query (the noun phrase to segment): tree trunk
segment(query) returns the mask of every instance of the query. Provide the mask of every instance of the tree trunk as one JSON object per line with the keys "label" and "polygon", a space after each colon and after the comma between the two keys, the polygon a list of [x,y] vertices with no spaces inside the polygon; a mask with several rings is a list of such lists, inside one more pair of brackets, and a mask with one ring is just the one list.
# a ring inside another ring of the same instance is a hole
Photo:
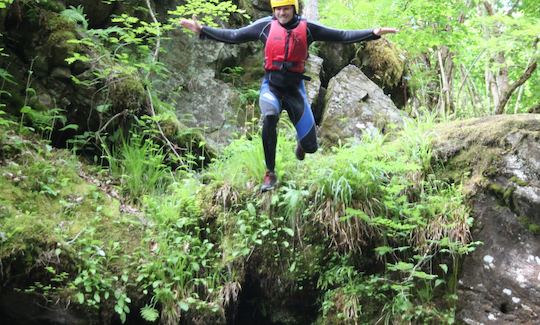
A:
{"label": "tree trunk", "polygon": [[317,21],[319,20],[318,7],[318,0],[309,0],[305,1],[305,8],[304,6],[302,15],[307,19],[313,21]]}

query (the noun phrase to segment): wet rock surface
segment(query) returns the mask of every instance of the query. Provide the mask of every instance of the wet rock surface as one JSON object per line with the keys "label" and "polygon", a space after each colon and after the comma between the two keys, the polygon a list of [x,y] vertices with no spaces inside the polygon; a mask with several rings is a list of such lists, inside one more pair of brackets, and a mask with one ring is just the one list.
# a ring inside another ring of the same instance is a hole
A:
{"label": "wet rock surface", "polygon": [[458,289],[458,308],[457,319],[466,324],[538,324],[540,315],[540,163],[540,115],[507,115],[482,118],[458,122],[444,128],[436,141],[436,154],[450,165],[467,156],[468,167],[461,162],[462,172],[471,174],[464,183],[469,192],[474,223],[472,234],[473,240],[482,242],[474,252],[464,259]]}

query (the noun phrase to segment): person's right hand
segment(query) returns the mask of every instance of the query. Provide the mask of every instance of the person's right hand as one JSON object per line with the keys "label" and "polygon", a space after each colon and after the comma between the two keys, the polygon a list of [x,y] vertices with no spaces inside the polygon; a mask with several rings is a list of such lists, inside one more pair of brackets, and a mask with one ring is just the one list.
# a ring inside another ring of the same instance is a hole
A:
{"label": "person's right hand", "polygon": [[180,23],[183,27],[188,29],[197,34],[199,34],[200,33],[202,28],[201,24],[197,21],[197,19],[195,15],[193,15],[192,18],[192,20],[184,19],[181,20]]}

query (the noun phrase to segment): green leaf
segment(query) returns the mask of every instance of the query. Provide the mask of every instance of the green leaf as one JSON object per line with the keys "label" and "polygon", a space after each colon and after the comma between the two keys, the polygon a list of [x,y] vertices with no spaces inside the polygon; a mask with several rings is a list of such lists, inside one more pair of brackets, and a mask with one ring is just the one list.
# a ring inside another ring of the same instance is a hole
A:
{"label": "green leaf", "polygon": [[79,304],[83,304],[85,299],[84,298],[84,294],[80,292],[76,294],[76,297]]}
{"label": "green leaf", "polygon": [[188,311],[189,309],[189,304],[183,301],[182,300],[179,304],[180,309],[184,311]]}
{"label": "green leaf", "polygon": [[78,130],[79,126],[76,124],[69,124],[64,127],[60,129],[60,131],[73,130]]}
{"label": "green leaf", "polygon": [[392,247],[386,246],[379,246],[381,247],[377,247],[374,249],[376,253],[380,256],[386,255],[385,254],[393,251]]}
{"label": "green leaf", "polygon": [[289,236],[293,237],[294,235],[294,231],[292,229],[288,228],[283,228],[283,229]]}
{"label": "green leaf", "polygon": [[247,209],[250,215],[252,216],[256,216],[256,210],[253,204],[249,203],[247,206]]}
{"label": "green leaf", "polygon": [[101,104],[103,105],[98,105],[96,108],[97,111],[101,113],[105,113],[111,106],[110,104]]}
{"label": "green leaf", "polygon": [[428,274],[422,271],[414,271],[412,274],[414,277],[422,279],[430,280],[438,277],[436,276],[438,275]]}
{"label": "green leaf", "polygon": [[389,268],[390,270],[399,271],[410,271],[414,268],[414,264],[400,261],[396,264],[389,264]]}
{"label": "green leaf", "polygon": [[439,266],[443,271],[446,275],[448,271],[448,266],[445,264],[439,264]]}
{"label": "green leaf", "polygon": [[20,110],[21,113],[29,113],[33,112],[33,109],[29,106],[23,106]]}
{"label": "green leaf", "polygon": [[159,316],[159,311],[154,308],[150,306],[147,305],[142,308],[141,307],[140,313],[143,319],[150,322],[153,322],[157,320]]}

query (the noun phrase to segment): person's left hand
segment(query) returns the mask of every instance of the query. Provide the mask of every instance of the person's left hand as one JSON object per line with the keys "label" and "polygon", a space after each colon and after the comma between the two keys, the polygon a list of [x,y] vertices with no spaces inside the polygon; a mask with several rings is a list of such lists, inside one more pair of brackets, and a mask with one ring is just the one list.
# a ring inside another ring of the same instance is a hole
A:
{"label": "person's left hand", "polygon": [[395,28],[386,27],[383,27],[379,28],[375,28],[373,31],[374,34],[378,36],[381,36],[385,34],[391,34],[396,33],[399,31]]}
{"label": "person's left hand", "polygon": [[191,20],[182,19],[180,22],[180,25],[188,29],[197,34],[200,34],[202,27],[200,23],[198,21],[196,15],[193,15]]}

